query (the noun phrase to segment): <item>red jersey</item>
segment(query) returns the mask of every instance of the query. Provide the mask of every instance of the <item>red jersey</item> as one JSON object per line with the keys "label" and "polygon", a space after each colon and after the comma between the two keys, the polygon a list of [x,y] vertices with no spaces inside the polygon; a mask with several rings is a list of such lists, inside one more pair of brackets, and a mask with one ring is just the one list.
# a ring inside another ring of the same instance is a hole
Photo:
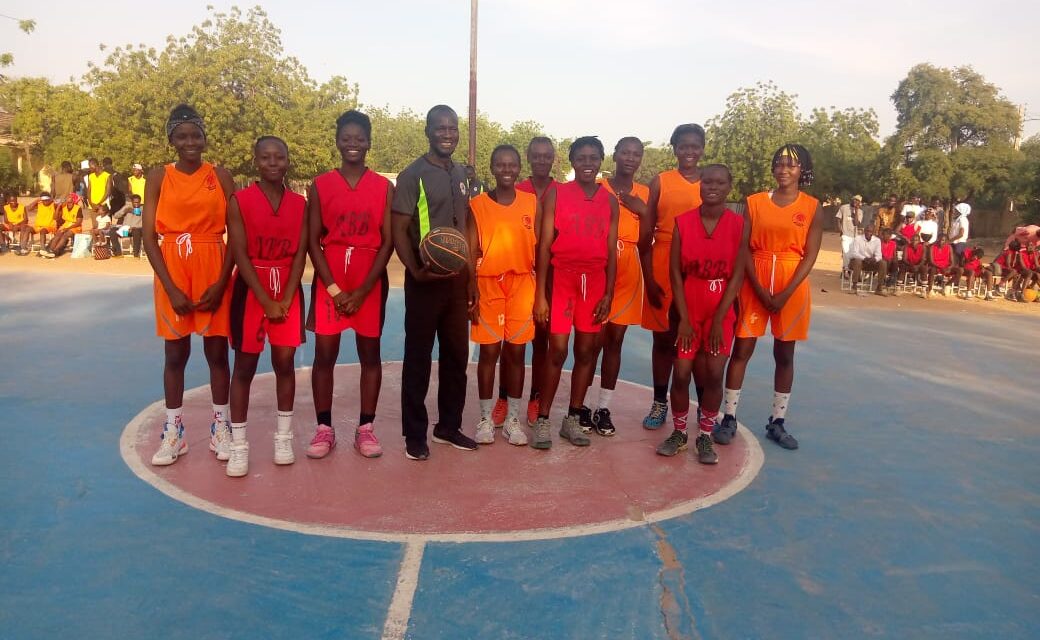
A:
{"label": "red jersey", "polygon": [[893,240],[890,239],[889,241],[883,242],[881,248],[882,258],[887,261],[895,259],[896,249],[897,243]]}
{"label": "red jersey", "polygon": [[917,232],[917,226],[914,222],[909,224],[903,225],[900,229],[900,234],[909,242],[914,236]]}
{"label": "red jersey", "polygon": [[943,246],[935,245],[931,247],[931,259],[935,266],[941,269],[948,269],[952,263],[952,249],[951,245],[947,244]]}
{"label": "red jersey", "polygon": [[966,270],[977,272],[981,269],[981,260],[974,255],[974,249],[966,249],[963,254],[964,268]]}
{"label": "red jersey", "polygon": [[577,272],[605,270],[607,261],[607,243],[611,219],[610,193],[598,184],[592,197],[587,197],[578,181],[557,185],[554,221],[557,236],[551,246],[553,266]]}
{"label": "red jersey", "polygon": [[306,202],[304,197],[288,189],[285,190],[277,211],[273,210],[270,202],[257,183],[235,193],[246,233],[248,256],[253,264],[267,266],[290,266],[298,249],[301,233],[305,218]]}
{"label": "red jersey", "polygon": [[1019,258],[1018,267],[1022,269],[1033,270],[1035,267],[1033,256],[1031,251],[1030,251],[1025,248],[1019,249]]}
{"label": "red jersey", "polygon": [[390,180],[366,168],[355,188],[351,186],[338,170],[334,169],[316,177],[314,183],[320,203],[323,228],[321,243],[323,247],[331,245],[350,246],[376,250],[382,245],[382,229]]}
{"label": "red jersey", "polygon": [[912,265],[916,265],[921,264],[924,255],[925,245],[921,244],[915,245],[907,245],[904,252],[906,262]]}
{"label": "red jersey", "polygon": [[1013,261],[1013,258],[1015,254],[1012,250],[1008,249],[1002,252],[995,260],[994,263],[1000,265],[1001,267],[1008,268],[1008,263]]}
{"label": "red jersey", "polygon": [[679,233],[681,262],[685,291],[695,293],[699,300],[687,300],[688,306],[699,308],[703,306],[710,307],[706,312],[712,313],[725,290],[726,284],[732,276],[736,258],[740,248],[744,225],[743,217],[728,209],[724,211],[710,234],[706,231],[699,207],[677,217],[675,223]]}
{"label": "red jersey", "polygon": [[[514,185],[516,190],[537,195],[537,191],[530,177]],[[560,184],[552,178],[545,191],[542,195],[542,197],[551,190]]]}

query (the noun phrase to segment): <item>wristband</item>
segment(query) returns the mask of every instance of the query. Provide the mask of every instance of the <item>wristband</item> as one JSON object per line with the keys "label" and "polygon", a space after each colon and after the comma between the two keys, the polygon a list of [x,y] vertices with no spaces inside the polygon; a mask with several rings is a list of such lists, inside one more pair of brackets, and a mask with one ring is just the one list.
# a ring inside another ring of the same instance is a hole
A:
{"label": "wristband", "polygon": [[326,290],[329,295],[334,298],[342,292],[341,288],[336,284],[334,283],[327,286]]}

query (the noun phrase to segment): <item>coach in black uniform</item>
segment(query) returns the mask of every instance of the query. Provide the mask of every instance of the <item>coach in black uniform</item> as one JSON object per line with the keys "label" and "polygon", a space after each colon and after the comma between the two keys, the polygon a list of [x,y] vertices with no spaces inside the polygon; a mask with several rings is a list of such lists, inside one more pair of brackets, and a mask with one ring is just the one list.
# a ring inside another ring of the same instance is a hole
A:
{"label": "coach in black uniform", "polygon": [[435,336],[439,345],[438,423],[433,428],[433,440],[465,450],[476,450],[476,443],[461,432],[467,382],[469,310],[476,305],[476,284],[467,269],[452,277],[433,273],[421,262],[418,251],[419,240],[431,229],[438,227],[454,227],[464,233],[468,209],[467,181],[463,166],[454,164],[451,157],[459,141],[458,116],[449,106],[436,105],[427,113],[425,132],[429,141],[429,150],[399,174],[392,204],[392,234],[396,252],[405,267],[405,346],[401,386],[402,424],[408,459],[423,460],[430,456],[426,440],[429,419],[425,403],[430,380],[432,351]]}

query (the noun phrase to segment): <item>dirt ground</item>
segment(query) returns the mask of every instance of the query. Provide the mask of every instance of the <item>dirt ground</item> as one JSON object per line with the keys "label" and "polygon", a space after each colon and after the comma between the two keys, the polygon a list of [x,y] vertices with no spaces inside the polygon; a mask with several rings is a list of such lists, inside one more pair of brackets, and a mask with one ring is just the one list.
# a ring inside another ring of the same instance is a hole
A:
{"label": "dirt ground", "polygon": [[[871,295],[857,296],[840,291],[840,239],[837,233],[827,231],[817,263],[810,277],[813,285],[813,300],[815,305],[849,308],[865,307],[878,308],[937,309],[936,304],[958,313],[1040,313],[1040,304],[1029,304],[998,300],[987,302],[976,299],[970,301],[938,295],[927,300],[908,294],[895,297],[882,297]],[[147,276],[152,272],[149,263],[145,259],[115,258],[105,261],[96,261],[92,259],[72,259],[66,255],[54,260],[39,258],[34,255],[23,257],[9,253],[0,257],[0,273],[17,272],[40,273],[42,278],[67,278],[76,273],[107,274],[118,276]],[[403,286],[403,266],[394,255],[391,259],[388,269],[392,287]],[[978,241],[986,250],[987,257],[996,256],[1002,240],[990,239]],[[313,272],[309,266],[304,275],[305,282],[310,282]]]}

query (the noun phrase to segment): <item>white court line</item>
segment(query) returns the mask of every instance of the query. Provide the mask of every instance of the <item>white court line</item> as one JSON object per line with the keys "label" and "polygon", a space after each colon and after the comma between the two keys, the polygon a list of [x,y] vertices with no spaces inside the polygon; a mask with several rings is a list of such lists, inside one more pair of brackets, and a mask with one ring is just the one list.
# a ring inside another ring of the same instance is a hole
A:
{"label": "white court line", "polygon": [[425,547],[425,541],[413,541],[406,544],[398,575],[395,590],[389,608],[382,635],[383,640],[403,640],[407,631],[409,620]]}

